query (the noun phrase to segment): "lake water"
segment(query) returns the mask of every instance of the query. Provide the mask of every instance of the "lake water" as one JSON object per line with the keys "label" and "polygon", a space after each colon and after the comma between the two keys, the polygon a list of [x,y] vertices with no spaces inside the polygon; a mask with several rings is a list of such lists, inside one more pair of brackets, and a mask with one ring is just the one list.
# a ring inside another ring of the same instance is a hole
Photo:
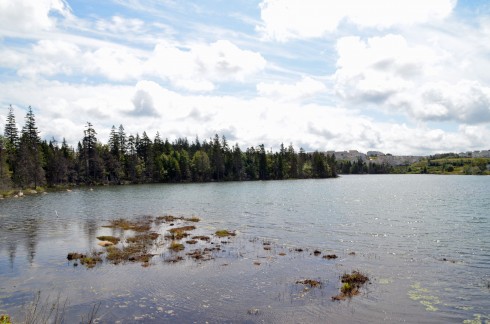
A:
{"label": "lake water", "polygon": [[[0,313],[9,313],[19,322],[37,290],[45,300],[59,295],[67,299],[66,318],[75,323],[95,304],[101,303],[97,316],[100,323],[166,322],[333,323],[399,322],[416,323],[489,323],[490,317],[490,177],[471,176],[393,175],[351,175],[335,179],[191,184],[168,184],[102,187],[36,195],[15,199],[0,200]],[[212,239],[223,248],[209,261],[195,261],[184,257],[190,246],[180,253],[185,260],[175,263],[165,262],[169,252],[158,251],[149,268],[133,263],[115,265],[105,262],[90,270],[82,266],[75,267],[66,258],[68,252],[85,252],[98,248],[96,236],[103,234],[118,234],[102,225],[115,218],[136,218],[146,215],[156,215],[199,216],[197,234],[211,234],[218,229],[236,230],[237,235],[226,243]],[[361,289],[361,294],[345,301],[332,301],[331,297],[339,293],[341,274],[357,269],[369,276],[370,282]],[[307,289],[296,281],[312,278],[322,282],[322,287]],[[321,257],[327,254],[336,254],[339,258],[330,260]],[[272,248],[264,250],[264,242],[269,242]],[[323,254],[315,257],[315,249]]]}

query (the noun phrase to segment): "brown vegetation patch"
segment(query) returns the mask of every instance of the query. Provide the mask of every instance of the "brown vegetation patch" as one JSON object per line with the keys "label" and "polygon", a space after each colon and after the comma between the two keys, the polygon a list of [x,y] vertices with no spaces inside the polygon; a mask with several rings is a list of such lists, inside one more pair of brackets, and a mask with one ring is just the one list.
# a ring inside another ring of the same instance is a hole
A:
{"label": "brown vegetation patch", "polygon": [[316,250],[312,253],[316,256],[317,256],[321,254],[322,252],[318,250]]}
{"label": "brown vegetation patch", "polygon": [[337,259],[338,257],[338,256],[334,254],[330,254],[328,255],[324,255],[323,258],[326,259],[330,260],[331,259]]}
{"label": "brown vegetation patch", "polygon": [[183,260],[183,257],[178,255],[174,255],[176,256],[173,256],[169,258],[165,259],[165,262],[172,263],[176,263]]}
{"label": "brown vegetation patch", "polygon": [[10,324],[12,323],[11,320],[10,316],[6,314],[2,314],[1,316],[0,314],[0,323],[5,324]]}
{"label": "brown vegetation patch", "polygon": [[131,244],[122,248],[118,248],[114,246],[108,247],[107,250],[106,259],[112,263],[117,264],[128,261],[133,262],[149,262],[153,255],[146,252],[148,248],[145,244]]}
{"label": "brown vegetation patch", "polygon": [[87,256],[85,256],[79,259],[80,263],[88,268],[91,268],[95,267],[96,264],[102,262],[102,260],[98,253],[94,252],[92,252],[91,255]]}
{"label": "brown vegetation patch", "polygon": [[69,261],[73,260],[82,259],[80,258],[84,258],[87,256],[84,254],[73,252],[69,253],[68,252],[67,258]]}
{"label": "brown vegetation patch", "polygon": [[119,243],[120,239],[118,237],[110,236],[98,236],[97,239],[101,241],[108,241],[114,244],[115,244]]}
{"label": "brown vegetation patch", "polygon": [[183,220],[191,222],[199,222],[200,220],[201,219],[195,216],[193,216],[189,218],[183,218]]}
{"label": "brown vegetation patch", "polygon": [[204,248],[204,251],[207,252],[219,251],[222,249],[218,246],[211,248],[207,248],[209,247]]}
{"label": "brown vegetation patch", "polygon": [[167,238],[174,240],[180,240],[190,235],[187,231],[191,231],[195,229],[196,229],[196,227],[191,225],[192,226],[185,226],[169,229],[170,235],[166,235]]}
{"label": "brown vegetation patch", "polygon": [[170,215],[166,215],[164,216],[158,216],[156,219],[157,222],[160,223],[162,222],[171,223],[177,220],[181,220],[184,218],[182,217],[177,217]]}
{"label": "brown vegetation patch", "polygon": [[215,233],[216,236],[219,237],[227,237],[234,236],[237,234],[233,231],[223,230],[217,230]]}
{"label": "brown vegetation patch", "polygon": [[210,241],[210,237],[208,236],[202,235],[198,235],[200,236],[194,236],[191,238],[195,240]]}
{"label": "brown vegetation patch", "polygon": [[323,284],[319,281],[311,279],[306,279],[304,280],[300,280],[296,281],[296,284],[302,284],[308,286],[312,287],[310,288],[321,287],[322,285]]}
{"label": "brown vegetation patch", "polygon": [[359,288],[369,281],[369,278],[365,275],[358,271],[354,271],[350,274],[345,273],[341,278],[342,285],[340,289],[340,294],[332,297],[332,300],[343,300],[347,298],[350,298],[354,296],[359,294]]}
{"label": "brown vegetation patch", "polygon": [[185,249],[184,245],[175,241],[174,241],[170,244],[169,249],[172,251],[177,252],[181,251]]}
{"label": "brown vegetation patch", "polygon": [[185,241],[187,242],[185,243],[190,244],[192,245],[197,243],[198,241],[194,239],[190,240]]}
{"label": "brown vegetation patch", "polygon": [[208,261],[214,258],[208,253],[207,252],[209,251],[203,250],[195,250],[191,252],[186,254],[195,260]]}
{"label": "brown vegetation patch", "polygon": [[151,218],[147,217],[136,220],[116,219],[110,221],[110,225],[106,225],[102,227],[113,228],[118,228],[124,230],[131,230],[139,232],[143,232],[148,231],[151,229],[151,225],[153,221]]}
{"label": "brown vegetation patch", "polygon": [[174,233],[182,231],[183,232],[190,231],[196,229],[196,227],[192,225],[187,225],[189,226],[184,226],[170,229],[169,232]]}
{"label": "brown vegetation patch", "polygon": [[129,243],[140,243],[144,244],[145,243],[149,243],[152,241],[156,240],[160,235],[157,233],[153,232],[149,232],[149,233],[140,234],[133,237],[131,237],[126,240],[128,244]]}

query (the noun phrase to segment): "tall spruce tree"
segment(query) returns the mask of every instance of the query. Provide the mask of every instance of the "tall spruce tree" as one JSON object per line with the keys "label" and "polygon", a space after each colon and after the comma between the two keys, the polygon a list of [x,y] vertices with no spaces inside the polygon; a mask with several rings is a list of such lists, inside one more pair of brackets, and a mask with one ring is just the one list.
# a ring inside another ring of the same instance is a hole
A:
{"label": "tall spruce tree", "polygon": [[16,183],[22,187],[31,186],[36,187],[45,184],[45,173],[43,167],[43,154],[40,146],[41,142],[35,120],[35,116],[30,105],[25,118],[26,122],[22,129],[19,147],[16,160],[16,178],[15,176]]}
{"label": "tall spruce tree", "polygon": [[0,190],[4,190],[10,188],[11,184],[11,178],[9,168],[7,162],[7,151],[6,149],[7,139],[0,135]]}
{"label": "tall spruce tree", "polygon": [[81,168],[85,177],[85,182],[93,183],[101,180],[101,167],[97,150],[97,140],[96,136],[97,134],[91,123],[87,121],[86,129],[84,132],[84,136],[82,146],[82,152],[79,152],[80,156],[81,163],[83,163],[83,167]]}
{"label": "tall spruce tree", "polygon": [[19,136],[18,131],[15,120],[15,116],[14,114],[12,104],[11,106],[10,104],[9,109],[7,116],[4,132],[4,136],[6,140],[6,145],[5,149],[7,150],[9,154],[11,153],[15,153],[15,151],[18,147],[19,141]]}

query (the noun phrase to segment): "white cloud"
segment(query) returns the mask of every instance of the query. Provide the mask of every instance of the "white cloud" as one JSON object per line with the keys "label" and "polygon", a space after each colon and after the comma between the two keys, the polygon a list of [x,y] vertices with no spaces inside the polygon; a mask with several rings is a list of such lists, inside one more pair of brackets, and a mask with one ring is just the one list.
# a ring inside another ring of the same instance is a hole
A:
{"label": "white cloud", "polygon": [[33,45],[31,55],[20,54],[24,56],[24,60],[17,72],[20,76],[35,77],[38,75],[45,75],[50,76],[60,74],[71,75],[73,71],[78,69],[76,65],[80,65],[79,55],[82,53],[79,47],[71,43],[62,41],[40,40],[37,44]]}
{"label": "white cloud", "polygon": [[38,0],[34,1],[30,0],[17,0],[13,1],[9,0],[0,0],[0,35],[10,32],[25,32],[43,30],[49,30],[54,28],[56,24],[56,18],[51,15],[55,13],[67,17],[71,15],[70,9],[64,0]]}
{"label": "white cloud", "polygon": [[162,44],[157,45],[151,57],[145,65],[145,72],[148,74],[155,74],[163,78],[168,78],[174,85],[188,90],[209,91],[214,88],[213,82],[224,82],[228,81],[243,82],[249,77],[261,71],[265,68],[266,62],[264,58],[258,53],[247,50],[242,50],[232,43],[225,40],[221,40],[210,44],[199,44],[191,46],[187,49],[180,49],[174,46]]}
{"label": "white cloud", "polygon": [[95,28],[100,31],[113,33],[116,34],[139,33],[143,30],[144,24],[143,20],[132,18],[125,18],[117,15],[110,18],[110,20],[100,19],[96,22]]}
{"label": "white cloud", "polygon": [[322,82],[315,80],[310,77],[303,77],[301,80],[293,84],[288,84],[277,82],[268,83],[262,82],[259,83],[256,88],[260,96],[268,97],[272,99],[284,101],[305,99],[326,91],[326,87]]}
{"label": "white cloud", "polygon": [[108,44],[93,48],[87,46],[81,47],[70,42],[59,40],[39,40],[29,51],[23,50],[2,49],[0,53],[5,53],[0,60],[0,65],[17,70],[17,74],[24,77],[35,78],[39,76],[71,75],[76,74],[100,76],[112,81],[134,81],[146,76],[170,81],[174,86],[192,91],[212,91],[215,87],[215,83],[230,82],[250,82],[249,78],[265,69],[266,61],[259,53],[239,48],[231,42],[222,40],[209,44],[196,44],[184,50],[173,45],[156,45],[153,51],[143,52],[128,47]]}
{"label": "white cloud", "polygon": [[84,65],[84,72],[95,75],[101,75],[111,80],[120,81],[124,81],[136,79],[141,75],[143,62],[134,52],[127,48],[121,47],[105,47],[92,51],[88,51],[83,55]]}
{"label": "white cloud", "polygon": [[360,0],[329,1],[323,0],[263,0],[260,6],[263,24],[256,27],[265,37],[281,41],[297,38],[305,38],[320,37],[327,33],[335,31],[343,21],[348,21],[360,27],[387,28],[396,25],[408,25],[442,19],[450,15],[456,4],[456,0],[435,0],[431,1],[419,0],[402,0],[398,1],[386,0],[374,0],[370,1]]}
{"label": "white cloud", "polygon": [[412,111],[416,118],[428,120],[453,120],[467,124],[490,123],[490,87],[486,87],[474,81],[463,80],[453,84],[442,81],[435,83],[428,83],[423,85],[418,91]]}
{"label": "white cloud", "polygon": [[404,37],[397,35],[389,35],[381,37],[374,37],[364,41],[357,37],[345,37],[338,40],[337,45],[338,58],[337,63],[337,70],[334,77],[336,83],[335,88],[337,92],[343,99],[360,102],[368,102],[383,103],[390,95],[415,87],[414,80],[424,75],[429,76],[433,74],[442,55],[427,47],[420,46],[410,47]]}
{"label": "white cloud", "polygon": [[333,77],[337,94],[350,105],[371,106],[389,111],[403,112],[417,120],[430,121],[454,121],[472,124],[490,121],[490,87],[475,80],[464,79],[472,76],[467,73],[461,73],[461,66],[458,54],[454,54],[437,47],[432,48],[422,45],[410,46],[404,37],[397,35],[388,35],[383,37],[374,37],[364,41],[357,37],[348,37],[340,39],[337,44],[338,55],[337,70]]}

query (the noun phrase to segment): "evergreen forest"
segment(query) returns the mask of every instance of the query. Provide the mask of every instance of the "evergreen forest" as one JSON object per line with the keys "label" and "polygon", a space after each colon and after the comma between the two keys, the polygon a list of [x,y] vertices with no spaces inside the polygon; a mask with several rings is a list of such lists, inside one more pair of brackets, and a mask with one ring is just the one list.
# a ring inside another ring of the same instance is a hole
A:
{"label": "evergreen forest", "polygon": [[48,141],[40,138],[34,114],[29,106],[22,129],[18,130],[12,106],[10,106],[7,116],[3,136],[0,134],[0,190],[51,187],[60,187],[76,185],[91,185],[141,183],[231,181],[258,180],[272,180],[337,177],[335,155],[328,155],[317,151],[308,153],[301,149],[297,152],[290,144],[287,148],[282,144],[277,152],[266,150],[263,144],[243,150],[236,144],[231,146],[225,137],[217,134],[212,138],[201,141],[197,138],[189,144],[188,138],[179,138],[172,142],[162,138],[158,132],[152,140],[146,132],[127,135],[122,124],[118,128],[112,126],[108,143],[103,143],[98,140],[96,131],[91,123],[87,122],[76,147],[69,146],[64,139],[60,143],[54,139]]}

